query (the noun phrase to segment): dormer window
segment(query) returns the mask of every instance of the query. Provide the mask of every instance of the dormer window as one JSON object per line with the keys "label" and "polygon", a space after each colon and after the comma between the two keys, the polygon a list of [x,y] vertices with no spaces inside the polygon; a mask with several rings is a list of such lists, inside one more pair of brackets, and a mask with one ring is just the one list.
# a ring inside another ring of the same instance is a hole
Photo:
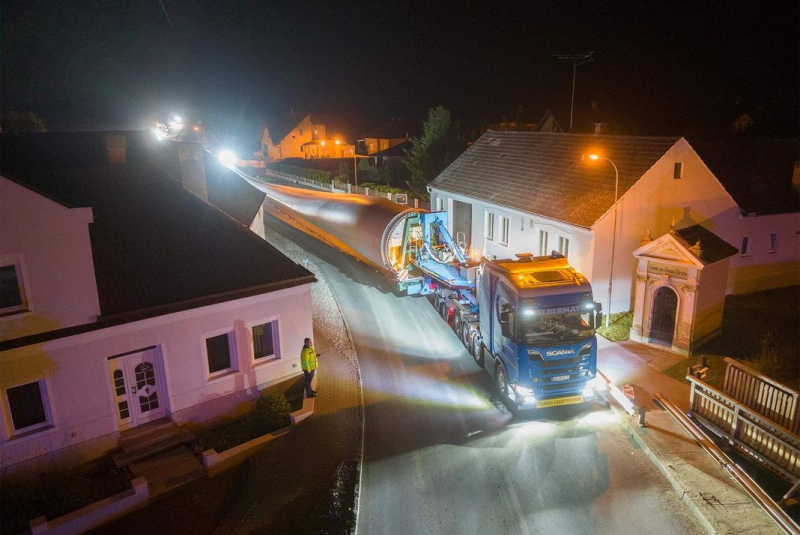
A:
{"label": "dormer window", "polygon": [[675,162],[674,164],[673,179],[680,179],[682,178],[683,168],[683,163],[681,162]]}

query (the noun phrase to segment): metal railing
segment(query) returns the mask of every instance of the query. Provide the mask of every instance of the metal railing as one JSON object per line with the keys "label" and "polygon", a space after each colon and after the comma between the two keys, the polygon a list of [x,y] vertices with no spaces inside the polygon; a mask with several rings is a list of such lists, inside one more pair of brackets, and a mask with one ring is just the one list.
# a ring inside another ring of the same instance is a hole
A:
{"label": "metal railing", "polygon": [[798,401],[800,393],[791,389],[752,369],[731,358],[725,358],[726,368],[723,390],[730,397],[771,420],[797,434],[800,430],[800,420],[798,416]]}
{"label": "metal railing", "polygon": [[795,433],[693,376],[685,378],[690,382],[690,405],[689,416],[696,419],[718,435],[725,438],[735,449],[744,453],[769,469],[793,482],[800,477],[800,437]]}

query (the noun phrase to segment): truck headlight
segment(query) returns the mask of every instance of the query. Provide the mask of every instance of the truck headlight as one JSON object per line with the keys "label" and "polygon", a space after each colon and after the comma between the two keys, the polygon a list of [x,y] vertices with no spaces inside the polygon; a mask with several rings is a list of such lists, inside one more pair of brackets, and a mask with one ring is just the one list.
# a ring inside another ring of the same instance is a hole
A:
{"label": "truck headlight", "polygon": [[586,382],[583,391],[583,398],[588,399],[594,397],[596,393],[595,390],[598,385],[597,377],[596,377]]}
{"label": "truck headlight", "polygon": [[515,388],[516,397],[526,404],[535,404],[536,400],[533,389],[517,385]]}

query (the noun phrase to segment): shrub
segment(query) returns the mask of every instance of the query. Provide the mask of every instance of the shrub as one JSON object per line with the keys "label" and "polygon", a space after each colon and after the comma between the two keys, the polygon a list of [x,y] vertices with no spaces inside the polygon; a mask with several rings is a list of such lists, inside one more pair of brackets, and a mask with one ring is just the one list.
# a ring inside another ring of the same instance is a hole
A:
{"label": "shrub", "polygon": [[633,321],[633,311],[611,314],[608,326],[602,326],[595,331],[612,342],[628,340]]}
{"label": "shrub", "polygon": [[752,367],[770,378],[796,390],[800,387],[800,363],[795,352],[783,344],[780,337],[767,332],[760,340],[757,352],[748,363]]}
{"label": "shrub", "polygon": [[265,430],[262,434],[270,432],[290,424],[291,406],[283,393],[272,392],[261,395],[254,403],[249,418],[255,428],[262,428]]}

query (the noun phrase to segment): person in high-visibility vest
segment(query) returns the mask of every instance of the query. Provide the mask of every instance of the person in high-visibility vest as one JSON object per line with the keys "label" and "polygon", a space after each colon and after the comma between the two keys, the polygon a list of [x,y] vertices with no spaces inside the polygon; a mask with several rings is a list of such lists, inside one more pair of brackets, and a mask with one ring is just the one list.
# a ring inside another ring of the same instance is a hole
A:
{"label": "person in high-visibility vest", "polygon": [[303,347],[300,358],[301,360],[301,365],[305,378],[305,387],[306,397],[311,398],[315,397],[316,391],[312,390],[312,381],[318,365],[317,355],[313,348],[312,342],[310,338],[305,338]]}

